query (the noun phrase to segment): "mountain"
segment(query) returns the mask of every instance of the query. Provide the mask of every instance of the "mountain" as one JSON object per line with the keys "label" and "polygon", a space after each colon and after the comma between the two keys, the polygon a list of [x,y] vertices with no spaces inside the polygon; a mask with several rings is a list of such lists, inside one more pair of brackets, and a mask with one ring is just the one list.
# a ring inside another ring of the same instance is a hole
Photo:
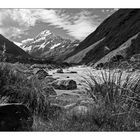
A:
{"label": "mountain", "polygon": [[20,47],[21,44],[22,46],[22,43],[18,42],[12,42],[15,44]]}
{"label": "mountain", "polygon": [[[140,28],[140,10],[138,9],[120,9],[113,14],[102,22],[94,32],[92,33],[87,37],[71,52],[65,57],[65,62],[79,64],[83,64],[83,63],[87,64],[90,63],[94,64],[100,62],[109,61],[107,60],[112,58],[111,57],[118,54],[123,55],[123,57],[128,58],[132,55],[136,53],[140,53],[140,47],[138,47],[140,43],[140,34],[139,36]],[[133,53],[132,52],[131,54],[132,50],[134,50]]]}
{"label": "mountain", "polygon": [[23,42],[21,46],[20,46],[23,50],[27,52],[32,56],[40,58],[44,58],[48,60],[61,62],[63,61],[63,57],[68,56],[66,55],[73,51],[75,47],[79,45],[79,41],[78,40],[72,41],[69,39],[64,39],[59,36],[57,36],[52,33],[48,30],[44,30],[46,31],[43,31],[39,34],[33,39],[28,39],[24,41]]}
{"label": "mountain", "polygon": [[0,33],[0,52],[4,51],[3,50],[3,45],[5,45],[6,49],[6,54],[14,56],[18,57],[16,56],[24,56],[22,57],[27,58],[31,56],[28,54],[23,50],[15,44],[6,38],[2,35]]}

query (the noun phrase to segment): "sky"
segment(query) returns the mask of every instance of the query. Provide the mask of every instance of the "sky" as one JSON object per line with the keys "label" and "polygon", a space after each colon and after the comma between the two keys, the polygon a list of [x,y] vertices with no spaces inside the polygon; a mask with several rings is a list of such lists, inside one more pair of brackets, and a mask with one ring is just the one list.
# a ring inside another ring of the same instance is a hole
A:
{"label": "sky", "polygon": [[86,9],[82,8],[72,9],[56,9],[48,8],[46,9],[0,9],[0,34],[4,35],[7,38],[12,41],[20,43],[24,42],[26,40],[36,37],[41,31],[48,30],[56,35],[58,35],[64,38],[70,39],[73,40],[78,40],[82,41],[84,39],[91,33],[100,25],[102,21],[119,9],[94,9]]}

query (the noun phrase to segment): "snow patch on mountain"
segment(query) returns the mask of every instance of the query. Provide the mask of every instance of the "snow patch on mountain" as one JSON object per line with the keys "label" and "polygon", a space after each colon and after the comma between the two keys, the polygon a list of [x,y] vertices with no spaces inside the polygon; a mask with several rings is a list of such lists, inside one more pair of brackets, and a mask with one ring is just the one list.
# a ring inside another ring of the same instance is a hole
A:
{"label": "snow patch on mountain", "polygon": [[13,43],[20,47],[20,45],[23,43],[18,42],[15,42]]}
{"label": "snow patch on mountain", "polygon": [[60,45],[62,43],[59,43],[54,45],[49,49],[53,49]]}
{"label": "snow patch on mountain", "polygon": [[38,39],[33,42],[36,43],[37,43],[41,41],[45,40],[46,37],[44,36],[45,37],[38,38]]}
{"label": "snow patch on mountain", "polygon": [[32,50],[32,46],[28,46],[30,47],[23,47],[22,49],[27,52],[30,52]]}
{"label": "snow patch on mountain", "polygon": [[75,44],[75,46],[78,46],[80,44]]}
{"label": "snow patch on mountain", "polygon": [[29,38],[24,40],[23,39],[22,44],[30,43],[29,42],[33,41],[33,38]]}
{"label": "snow patch on mountain", "polygon": [[43,49],[45,46],[46,45],[45,42],[39,46],[39,49]]}
{"label": "snow patch on mountain", "polygon": [[49,36],[53,34],[48,30],[44,30],[46,31],[42,31],[36,38],[37,39],[44,39]]}
{"label": "snow patch on mountain", "polygon": [[51,34],[53,34],[48,30],[44,30],[46,31],[42,31],[40,34],[40,35],[47,36]]}

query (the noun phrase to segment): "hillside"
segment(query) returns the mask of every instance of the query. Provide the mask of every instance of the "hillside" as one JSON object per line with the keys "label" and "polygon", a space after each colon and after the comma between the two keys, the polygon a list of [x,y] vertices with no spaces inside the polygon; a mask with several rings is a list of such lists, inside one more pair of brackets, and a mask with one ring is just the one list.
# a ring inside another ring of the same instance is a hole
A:
{"label": "hillside", "polygon": [[0,51],[3,51],[3,47],[2,47],[5,43],[6,49],[6,53],[10,55],[16,56],[17,58],[17,56],[30,57],[30,55],[28,54],[23,50],[15,44],[14,43],[10,41],[6,38],[0,34]]}
{"label": "hillside", "polygon": [[116,49],[110,52],[106,55],[103,57],[98,61],[94,64],[94,66],[95,68],[98,64],[103,63],[111,62],[111,59],[116,56],[123,56],[125,58],[131,57],[133,54],[130,55],[130,52],[128,55],[128,51],[133,45],[133,40],[137,40],[137,39],[139,35],[140,34],[136,34],[136,35],[127,40],[127,41],[120,46]]}
{"label": "hillside", "polygon": [[[138,9],[120,9],[113,14],[102,22],[94,32],[92,33],[75,48],[74,51],[73,51],[66,56],[65,61],[65,62],[74,63],[95,63],[108,54],[114,50],[115,50],[120,47],[124,43],[132,37],[139,33],[140,31],[140,10]],[[86,55],[84,52],[82,56],[81,53],[81,52],[86,50]],[[78,60],[77,62],[77,56],[78,58],[80,53],[80,61]]]}

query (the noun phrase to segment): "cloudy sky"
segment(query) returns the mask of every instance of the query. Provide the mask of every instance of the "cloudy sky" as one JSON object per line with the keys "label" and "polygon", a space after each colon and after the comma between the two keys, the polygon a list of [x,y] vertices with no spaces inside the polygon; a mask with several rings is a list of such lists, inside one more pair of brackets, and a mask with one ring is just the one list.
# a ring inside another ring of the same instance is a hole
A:
{"label": "cloudy sky", "polygon": [[95,30],[100,23],[106,18],[117,10],[118,9],[52,9],[48,8],[50,9],[0,9],[0,33],[12,41],[21,43],[24,40],[28,39],[33,38],[37,35],[42,31],[45,30],[49,30],[55,34],[63,37],[64,38],[68,38],[73,40],[77,39],[81,41],[82,40],[88,35]]}

